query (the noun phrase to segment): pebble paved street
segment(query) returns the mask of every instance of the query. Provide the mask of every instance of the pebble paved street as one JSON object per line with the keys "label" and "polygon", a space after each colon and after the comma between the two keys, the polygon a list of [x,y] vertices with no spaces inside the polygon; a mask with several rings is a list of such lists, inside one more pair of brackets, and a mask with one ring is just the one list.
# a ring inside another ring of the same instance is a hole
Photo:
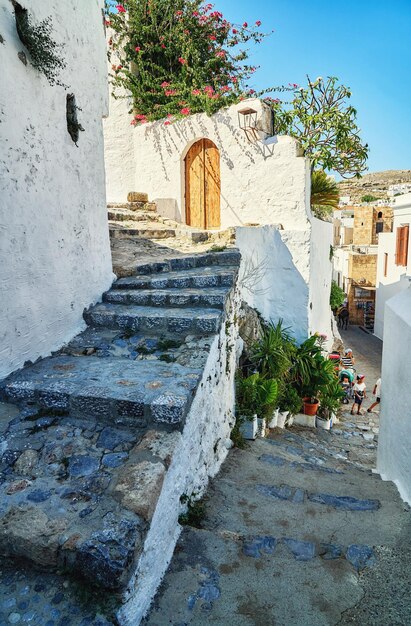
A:
{"label": "pebble paved street", "polygon": [[[378,431],[378,413],[354,417],[344,410],[339,421],[331,431],[305,429],[294,426],[289,430],[272,432],[269,438],[255,440],[244,450],[233,450],[209,490],[206,499],[206,513],[201,529],[185,528],[154,606],[146,622],[148,626],[202,626],[206,624],[241,626],[323,626],[353,624],[364,626],[406,625],[411,623],[411,556],[409,542],[411,534],[410,512],[392,483],[384,482],[374,472]],[[372,402],[372,388],[380,373],[382,343],[374,337],[355,327],[342,332],[343,343],[354,350],[357,372],[365,374],[369,395],[364,404],[365,410]]]}

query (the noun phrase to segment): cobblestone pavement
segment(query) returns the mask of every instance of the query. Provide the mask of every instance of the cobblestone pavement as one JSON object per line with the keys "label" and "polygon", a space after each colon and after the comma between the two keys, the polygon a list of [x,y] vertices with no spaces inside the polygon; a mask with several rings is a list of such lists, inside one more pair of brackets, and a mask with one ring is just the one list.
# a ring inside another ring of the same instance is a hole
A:
{"label": "cobblestone pavement", "polygon": [[[172,562],[146,621],[146,626],[205,626],[321,626],[359,624],[366,626],[407,625],[411,623],[411,551],[409,541],[411,534],[410,508],[402,502],[394,484],[382,481],[374,472],[378,434],[378,413],[350,416],[349,407],[342,406],[339,422],[329,431],[296,427],[283,431],[272,431],[267,439],[258,439],[243,450],[234,449],[210,487],[205,501],[206,512],[201,529],[186,527],[177,545]],[[380,372],[382,342],[354,327],[342,333],[343,342],[355,352],[357,370],[366,375],[369,392]],[[366,409],[372,401],[371,394],[364,404]]]}

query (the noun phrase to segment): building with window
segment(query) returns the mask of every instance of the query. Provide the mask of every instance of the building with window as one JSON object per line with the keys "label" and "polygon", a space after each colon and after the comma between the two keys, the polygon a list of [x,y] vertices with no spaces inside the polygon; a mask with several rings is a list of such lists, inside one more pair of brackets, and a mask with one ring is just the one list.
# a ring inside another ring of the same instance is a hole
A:
{"label": "building with window", "polygon": [[391,234],[393,210],[390,206],[377,206],[364,205],[360,206],[346,207],[335,216],[334,223],[334,238],[333,279],[346,293],[351,323],[366,327],[370,331],[374,331],[375,302],[377,279],[377,258],[379,238],[384,234]]}
{"label": "building with window", "polygon": [[411,213],[411,192],[395,198],[393,205],[393,232],[383,233],[379,236],[378,249],[377,276],[376,308],[375,317],[375,334],[382,339],[384,327],[384,311],[387,300],[410,286],[411,274],[411,239],[410,235]]}

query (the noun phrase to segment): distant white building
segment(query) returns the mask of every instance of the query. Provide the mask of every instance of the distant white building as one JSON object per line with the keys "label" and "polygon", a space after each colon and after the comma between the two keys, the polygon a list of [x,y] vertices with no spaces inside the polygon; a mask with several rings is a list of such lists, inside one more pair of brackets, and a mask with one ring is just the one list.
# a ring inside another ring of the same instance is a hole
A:
{"label": "distant white building", "polygon": [[411,274],[411,239],[410,235],[411,223],[411,192],[396,198],[396,202],[393,206],[393,233],[380,233],[378,243],[377,280],[375,320],[375,334],[382,339],[384,331],[384,319],[386,302],[397,293],[406,289],[410,286]]}
{"label": "distant white building", "polygon": [[351,204],[350,196],[340,196],[339,202],[339,206],[346,206]]}
{"label": "distant white building", "polygon": [[390,185],[388,189],[387,194],[390,198],[397,196],[410,193],[411,191],[411,183],[404,183],[400,184],[396,184]]}
{"label": "distant white building", "polygon": [[83,327],[82,310],[97,300],[112,281],[111,259],[106,211],[102,119],[108,111],[108,96],[103,13],[104,0],[62,2],[58,0],[31,0],[25,4],[33,29],[46,18],[51,17],[52,39],[63,46],[56,51],[66,65],[59,77],[62,84],[50,84],[45,75],[31,65],[29,52],[17,32],[18,20],[25,19],[24,7],[5,0],[0,0],[0,54],[1,76],[0,119],[0,249],[0,379],[24,364],[59,348]]}

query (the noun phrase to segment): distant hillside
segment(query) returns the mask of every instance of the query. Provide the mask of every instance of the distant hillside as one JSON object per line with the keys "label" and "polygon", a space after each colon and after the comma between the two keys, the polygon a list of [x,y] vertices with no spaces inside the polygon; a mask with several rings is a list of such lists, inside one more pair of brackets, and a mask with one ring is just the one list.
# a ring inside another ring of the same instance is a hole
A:
{"label": "distant hillside", "polygon": [[393,184],[407,183],[411,183],[411,170],[388,170],[386,171],[371,173],[365,175],[358,179],[343,180],[338,183],[340,194],[342,196],[350,196],[350,201],[355,204],[361,202],[361,197],[368,194],[386,200],[388,187]]}

